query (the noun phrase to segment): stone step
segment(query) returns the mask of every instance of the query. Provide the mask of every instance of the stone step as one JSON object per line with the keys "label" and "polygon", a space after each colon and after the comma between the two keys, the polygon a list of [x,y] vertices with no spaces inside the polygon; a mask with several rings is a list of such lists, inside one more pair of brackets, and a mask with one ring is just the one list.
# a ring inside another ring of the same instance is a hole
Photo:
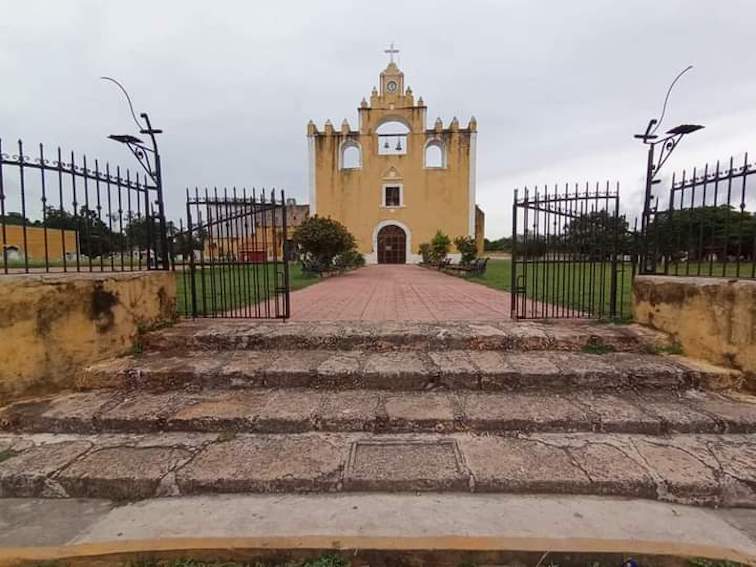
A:
{"label": "stone step", "polygon": [[674,355],[657,355],[630,353],[593,354],[568,352],[433,351],[429,352],[405,351],[378,352],[321,350],[299,351],[271,351],[212,352],[198,351],[170,355],[159,351],[112,360],[89,367],[77,378],[77,386],[82,389],[120,388],[163,391],[191,385],[208,388],[280,388],[416,390],[549,391],[586,390],[606,391],[625,390],[685,390],[696,388],[715,390],[740,387],[741,373]]}
{"label": "stone step", "polygon": [[395,392],[383,390],[317,391],[311,389],[173,391],[165,393],[108,390],[71,394],[19,402],[0,409],[0,430],[31,433],[142,433],[153,432],[300,433],[312,431],[394,433],[473,432],[479,433],[538,432],[593,432],[659,435],[673,433],[756,433],[756,397],[732,392],[724,394],[689,391],[681,394],[665,392],[645,393],[642,397],[629,391],[619,395],[593,393],[544,395],[539,393],[447,391],[425,392]]}
{"label": "stone step", "polygon": [[125,499],[136,500],[153,497],[221,493],[366,492],[398,492],[409,491],[595,495],[631,497],[710,506],[756,507],[756,437],[752,435],[675,435],[667,437],[615,434],[524,434],[513,436],[458,434],[377,435],[365,433],[318,433],[298,434],[224,434],[182,433],[74,435],[28,434],[0,436],[0,497],[53,497]]}
{"label": "stone step", "polygon": [[481,322],[422,322],[400,321],[364,322],[357,321],[337,322],[332,321],[302,322],[245,321],[222,319],[205,321],[186,321],[165,329],[145,334],[142,339],[142,347],[149,351],[220,350],[359,350],[373,352],[382,352],[394,350],[442,351],[447,350],[549,350],[580,351],[584,349],[613,350],[620,352],[647,352],[670,346],[670,340],[666,335],[638,325],[612,325],[585,321],[526,322],[501,321]]}

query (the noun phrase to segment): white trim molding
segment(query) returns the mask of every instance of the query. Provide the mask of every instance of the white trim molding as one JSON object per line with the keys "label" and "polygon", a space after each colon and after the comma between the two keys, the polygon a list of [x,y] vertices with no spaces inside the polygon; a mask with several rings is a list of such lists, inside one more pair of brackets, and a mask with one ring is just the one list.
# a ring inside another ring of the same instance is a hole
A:
{"label": "white trim molding", "polygon": [[470,237],[475,238],[476,196],[476,153],[477,133],[473,131],[470,135],[469,154],[469,224],[468,233]]}
{"label": "white trim molding", "polygon": [[[436,137],[432,137],[427,140],[423,148],[423,165],[424,169],[439,170],[447,168],[447,159],[446,146],[442,140]],[[427,163],[427,152],[430,147],[438,147],[441,152],[441,166],[429,166]]]}
{"label": "white trim molding", "polygon": [[316,192],[316,163],[315,148],[315,137],[311,135],[312,136],[308,136],[308,183],[309,205],[309,213],[311,217],[315,215],[317,211]]}
{"label": "white trim molding", "polygon": [[[338,160],[339,164],[339,170],[346,170],[348,171],[361,169],[363,164],[363,153],[361,145],[358,141],[352,138],[347,138],[341,142],[339,148]],[[358,162],[357,166],[351,167],[344,167],[344,154],[347,149],[352,147],[357,149],[358,153]]]}
{"label": "white trim molding", "polygon": [[[394,209],[399,208],[405,208],[404,190],[403,183],[397,182],[390,182],[388,183],[384,183],[382,184],[379,207],[382,208]],[[395,206],[390,206],[386,204],[386,187],[399,187],[399,205]]]}

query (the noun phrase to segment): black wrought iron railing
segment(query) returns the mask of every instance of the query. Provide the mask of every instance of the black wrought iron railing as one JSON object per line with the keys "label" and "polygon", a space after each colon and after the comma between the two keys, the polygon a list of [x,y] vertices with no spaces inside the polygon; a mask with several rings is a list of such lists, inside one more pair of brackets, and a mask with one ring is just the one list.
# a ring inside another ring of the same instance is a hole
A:
{"label": "black wrought iron railing", "polygon": [[511,276],[511,310],[513,318],[579,318],[620,319],[628,316],[629,308],[625,300],[631,284],[634,258],[634,242],[626,220],[619,212],[619,184],[613,185],[604,184],[569,185],[526,189],[521,192],[516,191],[512,211],[513,218]]}
{"label": "black wrought iron railing", "polygon": [[661,206],[657,195],[645,210],[646,221],[642,236],[642,256],[639,269],[641,274],[660,274],[678,276],[696,276],[751,279],[756,278],[756,165],[748,162],[748,153],[741,159],[731,158],[726,162],[682,171],[673,175],[668,194],[663,196]]}
{"label": "black wrought iron railing", "polygon": [[179,313],[193,317],[210,317],[264,319],[286,319],[290,316],[287,211],[285,195],[281,190],[279,200],[275,192],[224,190],[187,191],[186,215],[188,221],[172,239],[174,268],[180,273],[177,283],[179,292]]}
{"label": "black wrought iron railing", "polygon": [[59,148],[48,154],[41,143],[30,154],[21,140],[9,147],[0,140],[0,235],[2,247],[0,258],[0,274],[83,271],[97,272],[132,271],[148,269],[167,269],[166,256],[160,252],[166,228],[160,192],[151,184],[147,175],[63,151]]}

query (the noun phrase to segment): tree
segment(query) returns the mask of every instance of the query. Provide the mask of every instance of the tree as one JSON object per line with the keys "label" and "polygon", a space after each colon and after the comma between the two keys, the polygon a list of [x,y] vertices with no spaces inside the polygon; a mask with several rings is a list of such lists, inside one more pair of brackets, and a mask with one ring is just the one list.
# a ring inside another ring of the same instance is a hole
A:
{"label": "tree", "polygon": [[633,253],[633,240],[632,235],[628,230],[628,224],[624,216],[615,216],[607,211],[603,210],[585,214],[573,219],[565,226],[562,234],[551,236],[550,241],[544,242],[548,250],[565,254],[577,255],[585,259],[598,260],[606,259],[615,253],[619,255]]}
{"label": "tree", "polygon": [[[131,247],[141,250],[154,250],[159,248],[161,229],[159,218],[140,215],[134,215],[129,220],[127,225],[124,230],[127,241]],[[169,234],[175,232],[170,222],[171,226],[171,230],[166,229]]]}
{"label": "tree", "polygon": [[512,241],[511,237],[503,237],[495,240],[484,239],[484,251],[504,251],[508,252],[511,251],[512,245]]}
{"label": "tree", "polygon": [[0,215],[0,224],[4,224],[8,226],[13,225],[22,225],[26,224],[28,226],[37,226],[41,223],[38,221],[30,221],[20,213],[16,212],[12,212],[8,211],[4,216]]}
{"label": "tree", "polygon": [[112,253],[120,247],[121,235],[110,230],[109,226],[98,217],[97,212],[82,206],[78,216],[50,206],[46,208],[44,226],[53,229],[71,230],[78,232],[79,253],[86,256],[93,257]]}
{"label": "tree", "polygon": [[477,244],[474,238],[468,235],[469,236],[459,236],[454,241],[455,246],[461,255],[460,263],[464,265],[469,265],[477,258]]}
{"label": "tree", "polygon": [[169,221],[167,229],[169,237],[169,246],[171,246],[171,251],[172,255],[179,254],[184,258],[190,256],[195,250],[204,250],[204,244],[207,239],[207,230],[203,228],[193,228],[191,239],[188,232],[189,231],[177,232],[173,223]]}
{"label": "tree", "polygon": [[300,250],[300,257],[310,265],[315,265],[320,269],[333,267],[335,257],[354,257],[351,253],[356,252],[356,242],[353,236],[343,224],[330,218],[326,218],[316,215],[304,221],[294,232],[294,241]]}
{"label": "tree", "polygon": [[451,245],[450,237],[438,229],[431,241],[431,259],[432,263],[440,263],[444,261],[448,255]]}
{"label": "tree", "polygon": [[668,211],[657,213],[647,227],[646,240],[649,253],[675,260],[699,261],[712,257],[721,261],[727,257],[754,258],[754,241],[756,237],[756,217],[748,211],[740,211],[731,206],[723,205]]}
{"label": "tree", "polygon": [[424,242],[419,245],[418,250],[422,258],[422,262],[425,264],[430,264],[432,261],[432,251],[430,243]]}

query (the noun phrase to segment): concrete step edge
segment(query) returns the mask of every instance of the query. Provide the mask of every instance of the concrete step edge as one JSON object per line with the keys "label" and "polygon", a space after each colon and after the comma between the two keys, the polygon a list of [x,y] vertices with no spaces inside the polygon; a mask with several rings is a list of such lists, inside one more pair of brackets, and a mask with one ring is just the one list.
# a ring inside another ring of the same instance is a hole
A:
{"label": "concrete step edge", "polygon": [[[327,551],[368,564],[435,566],[536,564],[547,550],[548,560],[560,565],[584,565],[601,560],[601,564],[620,565],[630,554],[641,564],[686,564],[685,556],[748,564],[756,562],[756,533],[733,521],[756,513],[750,510],[712,510],[634,499],[550,496],[442,494],[422,495],[353,494],[321,495],[265,495],[201,496],[153,499],[126,505],[106,500],[68,500],[28,499],[6,500],[0,511],[0,519],[8,528],[0,537],[0,563],[8,565],[69,561],[76,563],[136,559],[172,559],[178,556],[216,561],[238,561],[241,553],[248,562],[268,560],[271,554],[288,559],[312,557]],[[298,522],[291,522],[292,509],[297,511]]]}

